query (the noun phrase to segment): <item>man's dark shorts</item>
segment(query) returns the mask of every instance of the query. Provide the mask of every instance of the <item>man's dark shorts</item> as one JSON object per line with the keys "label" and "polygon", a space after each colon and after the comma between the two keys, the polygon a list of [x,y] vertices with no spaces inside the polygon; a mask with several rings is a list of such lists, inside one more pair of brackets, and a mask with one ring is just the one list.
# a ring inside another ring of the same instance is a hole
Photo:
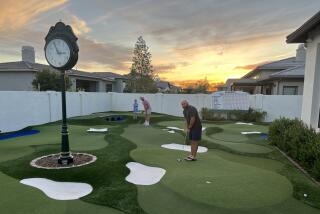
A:
{"label": "man's dark shorts", "polygon": [[196,129],[191,129],[189,133],[189,140],[196,141],[200,141],[201,139],[202,131],[202,127],[199,129],[200,128]]}

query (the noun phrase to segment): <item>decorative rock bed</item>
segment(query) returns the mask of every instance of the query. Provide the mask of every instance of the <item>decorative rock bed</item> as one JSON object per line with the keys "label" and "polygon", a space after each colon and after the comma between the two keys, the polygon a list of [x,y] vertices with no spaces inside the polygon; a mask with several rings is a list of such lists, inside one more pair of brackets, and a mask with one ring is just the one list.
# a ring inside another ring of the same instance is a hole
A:
{"label": "decorative rock bed", "polygon": [[62,169],[78,167],[82,166],[87,165],[96,161],[97,157],[96,156],[84,153],[72,153],[73,159],[73,163],[67,166],[58,164],[58,160],[61,154],[53,154],[37,158],[31,161],[30,165],[37,168],[48,169]]}

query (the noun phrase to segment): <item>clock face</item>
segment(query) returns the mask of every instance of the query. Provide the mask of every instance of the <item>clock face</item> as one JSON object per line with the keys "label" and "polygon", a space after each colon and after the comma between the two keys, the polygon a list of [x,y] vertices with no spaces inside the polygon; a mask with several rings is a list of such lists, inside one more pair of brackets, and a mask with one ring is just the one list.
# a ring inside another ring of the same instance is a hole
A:
{"label": "clock face", "polygon": [[53,67],[60,68],[67,64],[70,58],[70,49],[68,45],[64,40],[60,39],[54,39],[50,41],[49,42],[46,47],[45,51],[45,55],[47,60],[49,64],[53,66]]}

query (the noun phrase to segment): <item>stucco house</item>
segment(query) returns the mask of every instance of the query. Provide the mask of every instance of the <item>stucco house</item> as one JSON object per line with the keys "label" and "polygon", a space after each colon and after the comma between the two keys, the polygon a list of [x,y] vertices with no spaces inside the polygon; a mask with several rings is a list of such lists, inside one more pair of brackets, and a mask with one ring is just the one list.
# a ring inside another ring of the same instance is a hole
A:
{"label": "stucco house", "polygon": [[307,47],[306,53],[305,78],[301,115],[301,118],[304,123],[310,127],[314,128],[318,132],[320,132],[320,116],[319,112],[320,106],[320,81],[319,83],[320,75],[320,33],[319,29],[320,23],[320,11],[319,11],[296,30],[288,36],[286,42],[289,43],[303,43],[301,44]]}
{"label": "stucco house", "polygon": [[160,80],[156,80],[156,86],[158,90],[158,92],[165,93],[176,93],[180,92],[181,88],[174,85],[167,81]]}
{"label": "stucco house", "polygon": [[278,95],[303,95],[304,74],[306,50],[303,44],[301,44],[296,51],[296,56],[264,64],[259,66],[245,75],[239,79],[228,79],[224,85],[217,86],[218,90],[237,91],[244,91],[253,94]]}
{"label": "stucco house", "polygon": [[[22,61],[0,63],[0,91],[29,91],[38,90],[33,88],[32,82],[35,78],[35,74],[45,69],[49,69],[54,72],[60,72],[47,65],[41,64],[35,62],[35,56],[33,47],[25,46],[22,49]],[[66,72],[72,82],[71,91],[76,91],[80,90],[88,92],[117,92],[122,93],[125,86],[126,78],[124,76],[110,72],[89,72],[73,69]]]}

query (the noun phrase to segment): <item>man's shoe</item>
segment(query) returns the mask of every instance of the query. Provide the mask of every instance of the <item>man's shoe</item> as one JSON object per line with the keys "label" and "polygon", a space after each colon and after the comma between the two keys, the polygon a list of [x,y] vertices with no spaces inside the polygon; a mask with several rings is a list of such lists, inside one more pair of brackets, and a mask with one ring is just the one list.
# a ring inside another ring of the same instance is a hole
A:
{"label": "man's shoe", "polygon": [[191,156],[186,157],[184,160],[189,161],[196,161],[197,159]]}

